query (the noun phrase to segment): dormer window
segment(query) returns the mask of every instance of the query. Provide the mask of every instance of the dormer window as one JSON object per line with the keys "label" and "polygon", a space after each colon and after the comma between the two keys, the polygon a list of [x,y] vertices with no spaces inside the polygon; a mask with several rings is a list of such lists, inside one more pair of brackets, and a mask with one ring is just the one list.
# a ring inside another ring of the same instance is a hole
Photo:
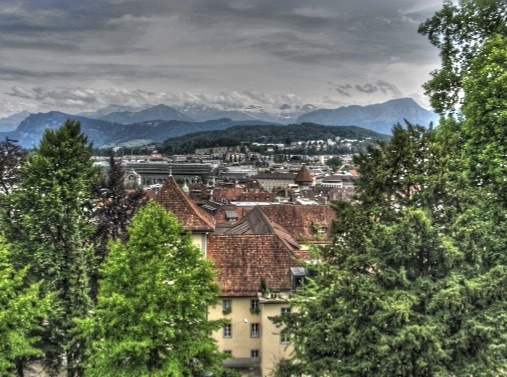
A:
{"label": "dormer window", "polygon": [[305,279],[308,275],[308,271],[306,268],[302,267],[292,267],[290,268],[291,274],[291,285],[292,291],[296,291],[301,289]]}

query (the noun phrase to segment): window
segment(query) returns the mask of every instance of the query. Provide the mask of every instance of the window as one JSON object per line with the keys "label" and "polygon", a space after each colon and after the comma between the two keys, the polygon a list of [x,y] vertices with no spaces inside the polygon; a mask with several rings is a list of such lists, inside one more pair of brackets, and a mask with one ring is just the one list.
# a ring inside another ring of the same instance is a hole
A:
{"label": "window", "polygon": [[258,338],[259,336],[259,330],[260,326],[259,323],[252,323],[250,327],[250,336],[253,338]]}
{"label": "window", "polygon": [[232,338],[232,325],[230,324],[225,324],[223,328],[223,337],[226,338]]}
{"label": "window", "polygon": [[257,299],[252,299],[250,303],[250,313],[256,315],[260,313],[259,304],[259,300]]}
{"label": "window", "polygon": [[282,331],[280,334],[280,343],[283,344],[290,344],[291,342],[288,333],[286,331]]}
{"label": "window", "polygon": [[292,313],[291,312],[291,308],[289,307],[282,307],[281,310],[281,315],[288,314]]}
{"label": "window", "polygon": [[222,312],[224,315],[229,314],[232,312],[232,303],[230,299],[226,299],[222,300]]}
{"label": "window", "polygon": [[251,358],[259,358],[259,350],[255,349],[253,350],[251,350]]}
{"label": "window", "polygon": [[258,310],[259,308],[259,300],[257,299],[252,299],[250,305],[250,309],[253,310]]}
{"label": "window", "polygon": [[323,234],[327,232],[327,227],[319,227],[317,231],[318,234]]}
{"label": "window", "polygon": [[232,350],[224,350],[223,353],[228,356],[232,356]]}

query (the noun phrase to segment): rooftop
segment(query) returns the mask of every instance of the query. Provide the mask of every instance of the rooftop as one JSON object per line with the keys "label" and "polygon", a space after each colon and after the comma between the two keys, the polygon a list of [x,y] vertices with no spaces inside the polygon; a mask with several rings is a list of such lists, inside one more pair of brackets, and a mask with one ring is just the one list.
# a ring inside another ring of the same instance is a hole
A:
{"label": "rooftop", "polygon": [[194,203],[183,191],[171,175],[165,182],[158,193],[155,197],[155,201],[164,206],[168,211],[172,212],[175,216],[182,224],[184,229],[190,231],[197,232],[201,231],[206,232],[210,232],[214,230],[215,225],[215,221],[211,215],[207,213]]}

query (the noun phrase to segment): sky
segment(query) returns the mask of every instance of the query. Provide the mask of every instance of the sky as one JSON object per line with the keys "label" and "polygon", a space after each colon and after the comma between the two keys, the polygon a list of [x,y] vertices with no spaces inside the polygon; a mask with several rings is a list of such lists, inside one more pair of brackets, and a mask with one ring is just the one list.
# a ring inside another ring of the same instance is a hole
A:
{"label": "sky", "polygon": [[0,0],[0,118],[24,110],[36,113],[57,110],[72,114],[102,108],[110,104],[137,106],[164,103],[170,106],[194,103],[226,109],[254,106],[275,110],[285,103],[291,106],[311,104],[317,107],[332,108],[354,104],[365,105],[402,97],[411,97],[428,109],[428,101],[421,86],[440,65],[438,52],[425,37],[417,33],[418,25],[442,7],[442,0],[85,0]]}

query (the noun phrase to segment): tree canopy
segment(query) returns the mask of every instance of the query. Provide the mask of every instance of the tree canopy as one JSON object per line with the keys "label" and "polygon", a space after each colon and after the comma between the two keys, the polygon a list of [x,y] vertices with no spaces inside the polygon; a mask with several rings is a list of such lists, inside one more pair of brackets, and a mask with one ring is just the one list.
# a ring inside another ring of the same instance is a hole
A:
{"label": "tree canopy", "polygon": [[457,3],[448,1],[440,12],[421,26],[421,30],[441,50],[442,69],[433,73],[433,78],[426,86],[438,111],[446,115],[462,106],[459,113],[443,117],[437,129],[409,125],[405,129],[397,125],[389,142],[379,143],[354,159],[359,168],[355,201],[335,203],[337,217],[333,229],[333,243],[316,251],[314,262],[308,265],[316,273],[305,285],[305,291],[292,302],[301,310],[276,319],[277,323],[286,325],[295,347],[293,358],[280,364],[277,375],[397,376],[493,376],[504,375],[507,368],[507,317],[505,310],[507,303],[507,203],[506,132],[507,54],[505,35],[507,2],[494,0],[475,1],[463,0]]}
{"label": "tree canopy", "polygon": [[426,93],[430,96],[431,105],[438,113],[442,114],[455,109],[460,104],[463,88],[463,79],[469,72],[471,62],[486,40],[496,33],[507,37],[507,3],[503,0],[461,0],[457,1],[445,0],[442,9],[419,27],[419,32],[427,37],[432,44],[439,49],[442,63],[442,67],[432,72],[432,79],[425,84]]}
{"label": "tree canopy", "polygon": [[51,296],[40,299],[39,295],[40,289],[40,282],[28,286],[25,282],[26,275],[28,268],[16,271],[10,262],[10,247],[1,236],[0,241],[0,358],[0,376],[17,376],[18,369],[23,367],[23,361],[43,354],[37,346],[42,330],[41,322],[49,314]]}
{"label": "tree canopy", "polygon": [[213,281],[214,274],[209,261],[205,259],[200,250],[193,245],[189,235],[184,235],[182,228],[173,215],[155,202],[150,202],[136,213],[129,228],[129,239],[124,243],[120,239],[110,242],[109,253],[101,270],[102,274],[97,306],[92,317],[81,322],[82,335],[90,339],[90,358],[85,371],[87,376],[201,376],[204,370],[219,371],[221,367],[221,357],[211,336],[212,331],[220,327],[221,323],[206,320],[207,307],[216,303],[220,289]]}
{"label": "tree canopy", "polygon": [[99,174],[98,168],[94,167],[91,158],[92,146],[81,132],[79,123],[68,121],[56,130],[47,129],[39,145],[21,168],[19,186],[5,199],[5,227],[6,237],[16,250],[13,254],[13,261],[18,268],[26,265],[30,266],[28,277],[31,281],[42,281],[41,289],[44,295],[54,293],[53,307],[43,338],[45,361],[53,370],[58,370],[65,360],[70,377],[78,373],[82,355],[82,344],[74,343],[72,333],[73,319],[85,316],[91,307],[89,280],[89,272],[93,264],[91,243],[92,225],[90,221],[90,215],[93,204],[92,186],[96,184]]}

